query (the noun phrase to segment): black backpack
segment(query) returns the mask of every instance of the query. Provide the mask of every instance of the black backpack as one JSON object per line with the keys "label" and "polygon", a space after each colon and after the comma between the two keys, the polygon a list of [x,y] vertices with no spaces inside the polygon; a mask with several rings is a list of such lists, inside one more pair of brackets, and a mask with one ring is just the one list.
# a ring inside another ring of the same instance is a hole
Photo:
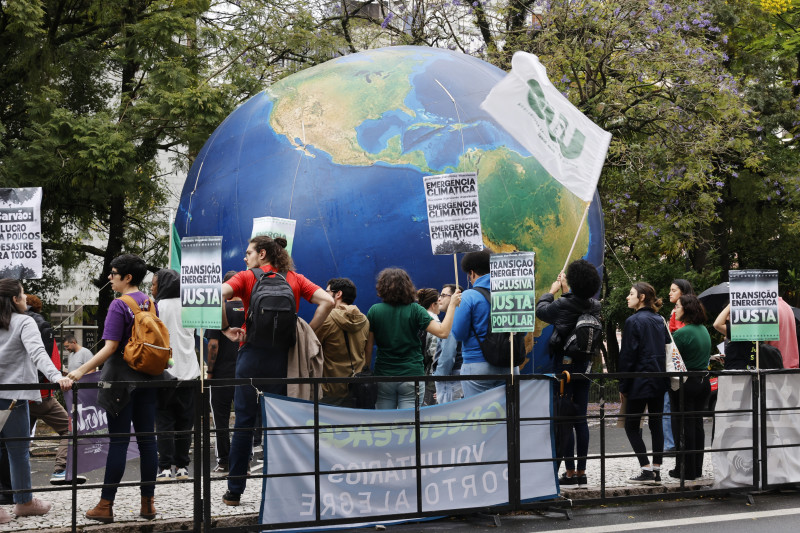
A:
{"label": "black backpack", "polygon": [[575,327],[569,336],[568,336],[563,349],[564,355],[572,358],[573,364],[579,365],[584,364],[591,360],[597,350],[599,350],[602,339],[602,325],[598,317],[590,313],[584,313],[579,316]]}
{"label": "black backpack", "polygon": [[252,290],[246,323],[246,344],[258,348],[276,348],[288,349],[294,346],[296,342],[296,326],[297,320],[296,303],[293,291],[284,274],[272,271],[266,273],[260,268],[252,268],[251,271],[256,278],[256,282]]}
{"label": "black backpack", "polygon": [[[511,346],[510,335],[507,333],[492,333],[491,316],[488,325],[487,335],[484,340],[478,339],[481,350],[485,360],[492,365],[506,368],[510,368],[511,364]],[[514,357],[513,366],[517,367],[523,364],[526,356],[524,343],[525,333],[514,333]],[[490,291],[482,287],[473,287],[485,298],[491,309]],[[477,339],[477,334],[470,324],[473,333]]]}

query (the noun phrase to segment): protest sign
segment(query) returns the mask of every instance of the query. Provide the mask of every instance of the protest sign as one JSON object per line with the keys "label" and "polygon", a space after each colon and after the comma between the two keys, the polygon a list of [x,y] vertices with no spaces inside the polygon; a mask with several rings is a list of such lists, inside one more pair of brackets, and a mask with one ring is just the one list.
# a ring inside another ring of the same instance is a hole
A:
{"label": "protest sign", "polygon": [[192,328],[221,329],[221,319],[221,302],[222,280],[221,249],[222,237],[214,236],[201,236],[199,237],[185,237],[181,243],[181,259],[180,284],[182,311],[182,323],[184,327]]}
{"label": "protest sign", "polygon": [[[354,523],[363,524],[372,516],[417,512],[416,434],[413,426],[415,410],[361,410],[319,405],[319,470],[332,473],[319,475],[320,520],[352,518]],[[509,461],[506,420],[506,392],[502,386],[470,398],[420,409],[420,448],[421,512],[430,512],[505,504],[509,499]],[[281,477],[264,477],[260,519],[261,524],[277,524],[316,519],[314,418],[314,404],[267,394],[262,400],[262,413],[265,424],[264,445],[267,450],[264,473]],[[551,498],[558,494],[553,466],[550,462],[524,462],[553,458],[552,435],[549,420],[527,421],[520,429],[521,462],[520,493],[523,500]],[[521,417],[534,419],[549,417],[552,398],[551,384],[547,381],[527,381],[520,384]],[[496,461],[500,464],[469,464]]]}
{"label": "protest sign", "polygon": [[483,249],[483,245],[478,198],[477,173],[456,173],[423,177],[428,215],[429,229],[433,254],[438,255],[479,251]]}
{"label": "protest sign", "polygon": [[265,235],[273,238],[282,237],[286,239],[287,243],[286,250],[291,256],[296,225],[296,220],[267,216],[253,219],[253,228],[251,238],[256,236]]}
{"label": "protest sign", "polygon": [[517,52],[512,56],[512,71],[492,89],[480,106],[534,156],[549,174],[582,200],[591,203],[612,136],[580,112],[548,79],[546,70],[535,55],[523,52]]}
{"label": "protest sign", "polygon": [[521,253],[492,254],[490,258],[491,300],[491,323],[493,332],[528,332],[534,330],[535,316],[535,297],[534,252],[523,252]]}
{"label": "protest sign", "polygon": [[29,279],[37,279],[42,277],[41,226],[41,215],[42,187],[32,188],[0,188],[0,278]]}
{"label": "protest sign", "polygon": [[[78,435],[86,438],[79,438],[77,448],[77,473],[80,474],[105,467],[109,444],[108,432],[108,419],[106,411],[97,404],[98,389],[80,387],[77,391],[78,401],[76,418],[73,423]],[[66,480],[71,482],[73,467],[73,444],[70,439],[68,446],[66,473]],[[128,447],[126,461],[139,457],[138,444],[134,436]],[[83,375],[80,384],[97,383],[100,379],[101,371]],[[64,393],[66,411],[72,415],[73,392]],[[134,432],[132,424],[130,431]]]}
{"label": "protest sign", "polygon": [[778,272],[774,270],[729,270],[731,341],[752,341],[779,340],[778,303]]}

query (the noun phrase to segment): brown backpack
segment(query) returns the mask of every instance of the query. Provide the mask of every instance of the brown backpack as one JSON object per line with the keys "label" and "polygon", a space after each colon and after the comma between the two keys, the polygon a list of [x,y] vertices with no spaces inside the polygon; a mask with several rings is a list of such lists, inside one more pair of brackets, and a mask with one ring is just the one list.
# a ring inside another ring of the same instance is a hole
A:
{"label": "brown backpack", "polygon": [[134,299],[128,295],[123,295],[120,299],[130,308],[134,315],[134,320],[130,338],[124,349],[123,358],[128,365],[133,369],[143,373],[155,376],[160,375],[167,368],[171,355],[171,349],[169,345],[169,335],[166,325],[157,317],[152,300],[148,311],[142,311]]}

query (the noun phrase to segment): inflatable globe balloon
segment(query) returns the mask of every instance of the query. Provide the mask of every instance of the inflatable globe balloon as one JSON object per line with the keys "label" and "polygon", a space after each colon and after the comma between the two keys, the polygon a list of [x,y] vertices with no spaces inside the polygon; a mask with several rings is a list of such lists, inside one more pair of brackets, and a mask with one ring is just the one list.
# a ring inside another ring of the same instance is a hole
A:
{"label": "inflatable globe balloon", "polygon": [[[241,105],[213,133],[195,160],[185,182],[176,223],[180,236],[223,236],[223,270],[246,268],[243,259],[255,218],[268,216],[296,220],[292,256],[298,271],[324,288],[329,278],[348,277],[358,286],[356,303],[364,312],[378,300],[374,280],[381,269],[392,266],[407,269],[418,289],[456,282],[453,255],[432,255],[423,182],[424,176],[457,172],[477,172],[483,244],[494,252],[535,251],[537,296],[549,288],[565,263],[584,210],[584,203],[552,178],[539,162],[478,107],[491,89],[506,73],[474,57],[442,49],[406,46],[377,49],[341,57],[288,76]],[[584,257],[599,266],[603,260],[603,217],[595,200],[572,257]],[[300,311],[308,320],[314,308],[305,302]],[[469,281],[459,267],[458,282],[466,287]]]}

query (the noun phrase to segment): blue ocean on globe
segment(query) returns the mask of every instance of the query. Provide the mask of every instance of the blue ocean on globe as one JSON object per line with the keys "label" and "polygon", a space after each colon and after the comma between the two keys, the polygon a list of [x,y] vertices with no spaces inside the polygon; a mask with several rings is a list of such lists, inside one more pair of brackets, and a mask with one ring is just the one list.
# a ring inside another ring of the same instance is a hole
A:
{"label": "blue ocean on globe", "polygon": [[[479,59],[444,49],[405,46],[377,49],[341,57],[288,76],[239,106],[211,135],[191,167],[182,192],[176,222],[180,236],[223,236],[223,271],[246,269],[243,259],[255,218],[269,216],[297,220],[292,255],[298,271],[323,288],[331,277],[350,277],[359,289],[356,303],[364,312],[378,300],[374,286],[378,271],[391,266],[407,269],[418,289],[456,282],[453,255],[433,256],[429,234],[423,176],[455,172],[477,172],[483,243],[495,252],[536,251],[536,297],[548,288],[564,264],[584,210],[584,203],[553,179],[529,153],[479,107],[491,89],[506,73]],[[572,258],[584,257],[598,266],[602,265],[604,230],[597,194]],[[300,313],[308,320],[313,313],[313,305],[303,302]],[[459,268],[458,283],[468,286],[466,276]],[[549,327],[535,336],[549,337]],[[535,343],[538,355],[546,342]]]}

